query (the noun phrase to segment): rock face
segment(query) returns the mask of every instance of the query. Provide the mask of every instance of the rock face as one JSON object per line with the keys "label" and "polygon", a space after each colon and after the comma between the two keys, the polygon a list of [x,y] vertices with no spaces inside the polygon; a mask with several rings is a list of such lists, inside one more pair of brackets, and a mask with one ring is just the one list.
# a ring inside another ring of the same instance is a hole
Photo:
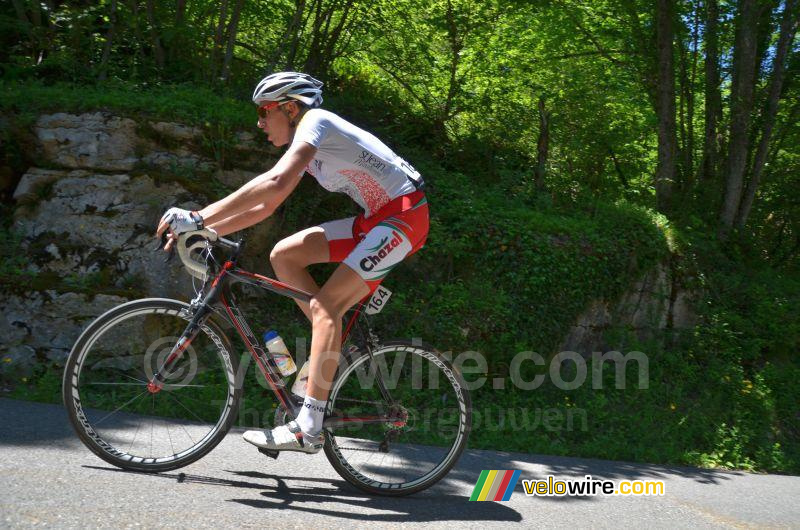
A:
{"label": "rock face", "polygon": [[33,129],[40,143],[45,159],[52,163],[62,167],[107,170],[132,170],[138,160],[135,153],[136,143],[136,122],[130,119],[111,116],[98,112],[79,116],[62,113],[40,117]]}
{"label": "rock face", "polygon": [[667,264],[661,264],[650,271],[627,291],[620,300],[613,303],[600,300],[593,302],[573,325],[560,347],[560,351],[573,351],[588,357],[595,351],[603,353],[622,346],[618,344],[613,348],[604,341],[604,333],[611,327],[623,327],[634,333],[638,340],[645,340],[653,336],[656,330],[672,329],[677,330],[692,327],[695,323],[695,316],[691,308],[691,293],[682,288],[673,279],[673,274]]}
{"label": "rock face", "polygon": [[[169,206],[177,204],[193,209],[200,206],[188,192],[175,183],[158,187],[148,175],[109,174],[91,173],[83,170],[63,171],[32,168],[22,179],[14,196],[20,200],[31,195],[32,191],[44,185],[49,187],[48,195],[32,206],[18,208],[15,213],[14,229],[24,237],[23,248],[31,254],[28,269],[33,272],[54,272],[65,275],[94,273],[107,269],[113,277],[114,286],[135,280],[143,292],[159,293],[163,296],[187,296],[188,284],[178,268],[164,263],[164,258],[148,249],[156,244],[153,235],[158,218]],[[45,252],[35,252],[43,248]]]}
{"label": "rock face", "polygon": [[[220,158],[235,160],[238,169],[249,168],[251,174],[256,174],[263,164],[265,152],[275,152],[271,147],[259,143],[251,132],[230,132],[231,140],[212,139],[199,127],[167,122],[141,122],[100,112],[77,115],[64,113],[41,116],[32,128],[39,145],[40,157],[52,165],[64,168],[109,171],[131,171],[138,167],[156,168],[162,171],[188,174],[211,173],[216,169]],[[213,156],[205,155],[199,152],[210,146]]]}
{"label": "rock face", "polygon": [[54,291],[28,293],[21,296],[11,296],[4,299],[2,303],[3,310],[0,316],[0,333],[3,337],[3,350],[0,354],[0,374],[8,376],[25,376],[31,374],[35,365],[45,360],[62,366],[81,331],[98,315],[117,305],[126,301],[124,298],[100,294],[93,297],[75,293],[58,293]]}
{"label": "rock face", "polygon": [[[5,291],[0,298],[0,376],[15,377],[29,375],[36,363],[62,364],[81,330],[100,313],[133,297],[156,296],[187,300],[194,295],[191,279],[176,260],[165,264],[166,253],[155,251],[154,231],[159,218],[170,205],[195,210],[210,201],[203,193],[204,184],[213,179],[221,185],[234,189],[254,176],[252,159],[266,165],[263,146],[257,146],[253,134],[231,132],[233,147],[243,165],[223,170],[201,149],[206,133],[198,127],[168,122],[138,123],[131,119],[99,112],[76,115],[61,113],[39,117],[32,129],[38,145],[36,158],[49,168],[30,167],[14,189],[13,231],[22,238],[20,251],[26,257],[19,266],[22,277],[36,277],[35,288]],[[197,183],[191,190],[179,182]]]}

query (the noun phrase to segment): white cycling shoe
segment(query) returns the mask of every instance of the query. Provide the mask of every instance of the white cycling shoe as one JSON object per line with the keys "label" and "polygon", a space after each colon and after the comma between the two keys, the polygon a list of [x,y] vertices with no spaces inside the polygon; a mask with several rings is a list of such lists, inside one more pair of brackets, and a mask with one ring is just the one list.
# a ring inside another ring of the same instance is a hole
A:
{"label": "white cycling shoe", "polygon": [[287,424],[279,426],[271,430],[254,430],[246,431],[243,435],[244,440],[260,448],[276,451],[297,451],[311,454],[319,452],[324,447],[324,437],[322,433],[316,436],[311,436],[302,432],[299,426],[294,420]]}

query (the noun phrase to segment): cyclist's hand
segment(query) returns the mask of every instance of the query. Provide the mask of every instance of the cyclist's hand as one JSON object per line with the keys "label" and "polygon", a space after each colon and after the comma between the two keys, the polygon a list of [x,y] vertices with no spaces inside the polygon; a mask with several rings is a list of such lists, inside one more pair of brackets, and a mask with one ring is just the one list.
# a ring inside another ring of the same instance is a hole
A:
{"label": "cyclist's hand", "polygon": [[177,242],[178,238],[178,236],[171,232],[170,232],[167,237],[167,241],[165,245],[164,246],[163,250],[168,252],[171,251],[174,246]]}
{"label": "cyclist's hand", "polygon": [[171,235],[178,235],[185,232],[198,230],[203,228],[202,218],[195,212],[175,207],[168,210],[161,218],[157,228],[156,237],[160,237],[165,230],[169,229]]}
{"label": "cyclist's hand", "polygon": [[[178,241],[178,236],[174,234],[170,229],[169,231],[163,232],[160,240],[154,251],[162,250],[169,253],[170,255],[167,260],[171,259],[173,253],[176,248],[176,245]],[[216,231],[211,228],[205,228],[204,236],[212,241],[216,241],[219,237]]]}
{"label": "cyclist's hand", "polygon": [[153,250],[156,252],[164,250],[163,251],[167,252],[167,257],[165,258],[165,262],[171,261],[175,253],[178,236],[174,235],[171,231],[164,231],[159,239],[157,244]]}

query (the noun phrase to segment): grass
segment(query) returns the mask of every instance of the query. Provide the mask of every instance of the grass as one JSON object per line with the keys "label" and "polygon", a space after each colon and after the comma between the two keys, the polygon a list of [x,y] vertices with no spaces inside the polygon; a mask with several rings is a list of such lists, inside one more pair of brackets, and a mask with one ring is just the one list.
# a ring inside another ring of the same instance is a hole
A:
{"label": "grass", "polygon": [[0,81],[0,112],[20,112],[31,118],[47,112],[94,112],[105,110],[123,114],[177,121],[210,128],[225,125],[237,127],[253,127],[253,109],[241,101],[220,96],[209,89],[177,85],[146,87],[121,83],[108,83],[101,85],[44,84],[27,81],[23,83]]}

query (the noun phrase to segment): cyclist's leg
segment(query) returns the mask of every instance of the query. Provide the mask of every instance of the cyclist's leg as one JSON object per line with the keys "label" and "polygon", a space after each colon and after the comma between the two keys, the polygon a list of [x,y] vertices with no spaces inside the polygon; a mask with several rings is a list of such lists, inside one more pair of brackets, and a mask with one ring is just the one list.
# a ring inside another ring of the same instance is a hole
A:
{"label": "cyclist's leg", "polygon": [[[353,218],[326,223],[323,230],[328,246],[328,261],[344,261],[316,294],[309,304],[312,329],[308,388],[302,409],[295,420],[284,426],[279,426],[269,431],[246,431],[243,436],[249,443],[269,449],[317,452],[322,446],[322,438],[319,432],[322,425],[322,417],[341,353],[342,317],[348,309],[375,289],[392,268],[423,245],[428,233],[427,205],[423,197],[417,204],[390,217],[373,219],[367,233],[357,244]],[[357,222],[359,235],[364,226]]]}
{"label": "cyclist's leg", "polygon": [[345,312],[372,291],[362,277],[347,265],[340,264],[310,303],[312,317],[312,339],[310,351],[309,377],[307,395],[317,400],[323,401],[327,399],[337,368],[341,349],[342,321]]}
{"label": "cyclist's leg", "polygon": [[[327,262],[329,258],[329,245],[323,227],[316,226],[304,230],[285,238],[277,243],[270,254],[270,261],[277,277],[280,281],[313,294],[319,292],[319,287],[306,269],[308,265]],[[311,312],[308,303],[295,299],[295,301],[306,316],[311,320]]]}
{"label": "cyclist's leg", "polygon": [[[324,223],[301,231],[278,242],[270,254],[270,261],[279,280],[315,295],[319,291],[319,287],[305,268],[311,264],[342,261],[356,246],[357,241],[353,234],[354,216]],[[312,318],[308,303],[294,300],[311,322]]]}
{"label": "cyclist's leg", "polygon": [[342,318],[347,310],[375,289],[392,269],[424,244],[428,231],[428,220],[427,205],[419,206],[378,221],[352,250],[311,301],[312,325],[312,340],[310,352],[309,378],[307,395],[322,401],[326,400],[337,368],[341,346]]}

